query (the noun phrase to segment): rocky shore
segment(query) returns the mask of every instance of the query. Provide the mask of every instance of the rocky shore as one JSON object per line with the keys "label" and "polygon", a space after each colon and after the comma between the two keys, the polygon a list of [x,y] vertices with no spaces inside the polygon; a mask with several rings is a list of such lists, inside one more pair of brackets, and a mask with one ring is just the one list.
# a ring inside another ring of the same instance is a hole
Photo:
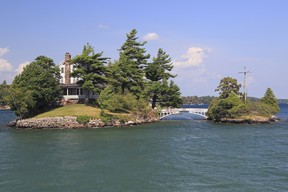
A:
{"label": "rocky shore", "polygon": [[248,118],[246,117],[233,119],[227,118],[222,118],[220,122],[222,123],[226,123],[243,124],[268,124],[272,122],[276,122],[280,119],[275,116],[269,117],[265,117],[255,116],[253,117],[248,117]]}
{"label": "rocky shore", "polygon": [[113,127],[128,126],[135,125],[145,123],[150,123],[159,121],[159,118],[154,117],[140,118],[136,118],[134,121],[120,122],[121,121],[116,119],[108,122],[104,122],[100,119],[91,119],[88,123],[84,124],[80,123],[76,120],[78,118],[71,116],[67,116],[63,117],[59,117],[39,118],[28,118],[30,119],[17,120],[10,122],[9,126],[12,127],[18,128],[33,129],[56,128],[61,129],[66,129],[87,128],[92,128]]}

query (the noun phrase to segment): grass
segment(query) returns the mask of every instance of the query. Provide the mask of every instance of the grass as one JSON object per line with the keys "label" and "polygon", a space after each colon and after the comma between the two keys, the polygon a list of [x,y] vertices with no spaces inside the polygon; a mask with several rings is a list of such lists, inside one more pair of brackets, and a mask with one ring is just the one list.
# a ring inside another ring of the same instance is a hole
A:
{"label": "grass", "polygon": [[86,106],[83,104],[75,104],[71,105],[68,105],[54,109],[50,111],[40,114],[34,117],[36,118],[55,117],[55,116],[59,117],[64,116],[74,116],[78,117],[79,116],[86,116],[84,115],[94,118],[100,118],[100,115],[101,109],[96,107],[90,106]]}
{"label": "grass", "polygon": [[[82,116],[87,116],[92,118],[99,119],[101,118],[101,109],[97,107],[91,106],[87,106],[83,104],[70,104],[72,105],[68,105],[54,109],[50,111],[40,114],[34,117],[35,118],[57,117],[69,116],[73,116],[77,117]],[[112,113],[108,111],[104,110],[105,114],[108,114],[112,116],[126,116],[130,114],[128,113]]]}

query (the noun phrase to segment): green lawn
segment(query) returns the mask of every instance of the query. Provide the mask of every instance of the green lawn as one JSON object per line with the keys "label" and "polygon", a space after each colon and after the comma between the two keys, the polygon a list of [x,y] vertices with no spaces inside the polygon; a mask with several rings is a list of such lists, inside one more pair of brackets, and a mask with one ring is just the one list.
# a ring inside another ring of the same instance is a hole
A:
{"label": "green lawn", "polygon": [[51,117],[60,116],[87,116],[95,118],[100,118],[100,115],[101,109],[96,107],[90,106],[86,106],[83,104],[75,104],[71,105],[68,105],[54,109],[50,111],[40,114],[34,117],[37,118]]}
{"label": "green lawn", "polygon": [[[99,119],[101,115],[101,109],[93,106],[87,106],[83,104],[70,104],[72,105],[68,105],[54,109],[50,111],[40,114],[34,117],[35,118],[55,117],[70,116],[88,116],[92,118]],[[106,110],[104,110],[105,114],[112,117],[124,117],[129,115],[129,113],[113,113]]]}

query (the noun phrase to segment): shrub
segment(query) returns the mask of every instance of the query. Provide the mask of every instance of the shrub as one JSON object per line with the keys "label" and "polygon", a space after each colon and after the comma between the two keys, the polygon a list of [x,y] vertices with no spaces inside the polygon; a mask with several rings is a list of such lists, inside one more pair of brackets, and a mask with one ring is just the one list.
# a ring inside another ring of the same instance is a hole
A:
{"label": "shrub", "polygon": [[103,91],[102,91],[98,100],[101,107],[101,108],[106,109],[113,112],[120,112],[139,111],[145,111],[148,106],[148,102],[143,98],[139,98],[137,99],[133,94],[129,93],[122,94],[116,93],[114,93],[110,87],[108,87]]}
{"label": "shrub", "polygon": [[81,124],[85,124],[89,123],[90,119],[90,117],[86,116],[78,116],[76,119],[77,122]]}

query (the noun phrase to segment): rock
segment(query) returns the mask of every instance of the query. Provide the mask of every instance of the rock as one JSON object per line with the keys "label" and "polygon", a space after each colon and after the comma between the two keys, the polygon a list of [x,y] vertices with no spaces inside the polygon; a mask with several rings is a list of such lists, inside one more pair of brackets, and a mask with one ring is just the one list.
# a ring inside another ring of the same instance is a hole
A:
{"label": "rock", "polygon": [[134,125],[135,123],[133,121],[129,121],[124,124],[129,126],[130,125]]}
{"label": "rock", "polygon": [[9,123],[9,126],[19,128],[35,129],[52,128],[65,128],[69,129],[80,128],[90,128],[111,127],[117,127],[125,125],[132,125],[150,122],[155,122],[160,120],[157,118],[149,118],[137,117],[135,121],[130,120],[126,122],[122,123],[117,119],[113,119],[112,121],[106,122],[105,123],[100,119],[94,119],[90,120],[88,124],[82,124],[77,122],[76,117],[68,116],[64,116],[66,117],[60,117],[38,118],[34,118],[18,120],[15,120]]}

